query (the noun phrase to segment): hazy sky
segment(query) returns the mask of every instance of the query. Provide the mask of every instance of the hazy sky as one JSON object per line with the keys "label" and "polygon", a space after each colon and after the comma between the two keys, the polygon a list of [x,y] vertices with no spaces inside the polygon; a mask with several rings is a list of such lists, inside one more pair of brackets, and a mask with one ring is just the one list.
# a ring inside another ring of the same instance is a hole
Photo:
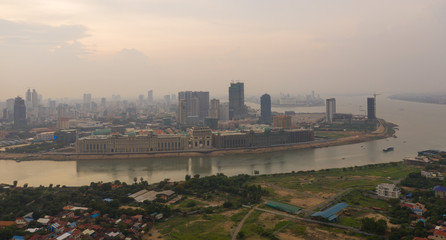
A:
{"label": "hazy sky", "polygon": [[123,96],[135,96],[146,93],[148,89],[153,89],[156,96],[186,90],[208,90],[213,95],[226,95],[231,80],[244,81],[246,94],[277,93],[306,93],[312,90],[327,94],[353,92],[371,93],[444,91],[446,86],[446,0],[373,0],[368,1],[348,0],[277,0],[226,0],[222,1],[208,0],[72,0],[1,0],[0,5],[0,100],[19,95],[23,96],[26,88],[34,88],[46,98],[70,97],[81,98],[84,92],[90,92],[95,98],[119,93]]}

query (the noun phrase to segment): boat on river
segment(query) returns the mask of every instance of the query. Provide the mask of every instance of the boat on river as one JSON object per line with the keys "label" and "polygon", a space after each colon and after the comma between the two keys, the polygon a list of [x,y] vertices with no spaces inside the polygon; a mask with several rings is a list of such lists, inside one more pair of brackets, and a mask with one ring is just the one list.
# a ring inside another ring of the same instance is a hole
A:
{"label": "boat on river", "polygon": [[389,152],[394,150],[394,147],[390,147],[383,149],[383,152]]}

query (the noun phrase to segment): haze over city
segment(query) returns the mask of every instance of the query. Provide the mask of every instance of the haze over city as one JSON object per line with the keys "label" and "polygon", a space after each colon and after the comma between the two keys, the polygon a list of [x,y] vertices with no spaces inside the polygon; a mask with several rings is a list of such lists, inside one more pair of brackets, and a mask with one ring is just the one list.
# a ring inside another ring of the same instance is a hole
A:
{"label": "haze over city", "polygon": [[79,98],[87,91],[98,97],[107,97],[118,93],[125,97],[135,97],[153,88],[158,96],[185,90],[197,90],[208,91],[216,95],[226,95],[229,81],[236,80],[245,81],[247,94],[277,93],[286,92],[307,93],[314,89],[323,94],[359,92],[363,93],[428,92],[441,91],[444,87],[446,52],[445,43],[446,2],[437,0],[427,1],[283,1],[279,2],[257,1],[138,1],[32,1],[5,0],[0,2],[0,95],[2,100],[17,96],[24,96],[25,89],[36,88],[44,97],[58,98],[62,97]]}

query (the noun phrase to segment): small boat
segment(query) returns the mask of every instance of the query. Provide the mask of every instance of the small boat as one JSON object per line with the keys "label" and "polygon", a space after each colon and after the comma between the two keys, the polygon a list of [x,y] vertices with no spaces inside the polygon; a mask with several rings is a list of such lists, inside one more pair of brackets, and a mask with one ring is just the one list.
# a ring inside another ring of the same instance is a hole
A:
{"label": "small boat", "polygon": [[383,152],[387,152],[395,150],[394,149],[394,147],[389,147],[385,149],[383,149]]}
{"label": "small boat", "polygon": [[19,163],[20,162],[22,162],[18,159],[16,160],[15,161]]}

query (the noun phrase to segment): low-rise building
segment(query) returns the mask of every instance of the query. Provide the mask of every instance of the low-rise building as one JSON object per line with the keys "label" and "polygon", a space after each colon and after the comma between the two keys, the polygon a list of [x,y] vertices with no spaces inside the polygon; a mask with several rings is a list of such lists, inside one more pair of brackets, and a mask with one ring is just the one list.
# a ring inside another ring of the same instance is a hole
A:
{"label": "low-rise building", "polygon": [[441,173],[437,171],[423,171],[422,169],[421,173],[421,177],[422,176],[426,178],[436,178],[440,180],[444,180],[444,179]]}
{"label": "low-rise building", "polygon": [[37,134],[36,137],[37,140],[46,141],[50,141],[54,139],[54,132],[44,132]]}
{"label": "low-rise building", "polygon": [[445,187],[438,185],[436,186],[435,186],[433,190],[434,190],[435,194],[436,197],[445,198],[446,198],[446,187]]}
{"label": "low-rise building", "polygon": [[379,184],[376,189],[376,192],[379,197],[388,198],[399,198],[401,193],[401,189],[397,188],[395,184],[383,183],[381,184]]}
{"label": "low-rise building", "polygon": [[269,129],[260,131],[226,132],[219,132],[214,134],[208,127],[195,127],[190,130],[188,135],[167,134],[163,135],[159,135],[152,133],[145,135],[131,135],[127,136],[109,135],[94,135],[78,139],[76,142],[76,152],[81,153],[140,153],[163,152],[176,152],[188,150],[209,149],[215,148],[219,149],[236,148],[261,147],[266,147],[278,145],[283,145],[314,141],[314,131],[307,129],[278,130],[272,131]]}
{"label": "low-rise building", "polygon": [[220,132],[213,135],[214,147],[218,149],[233,148],[263,147],[278,145],[294,144],[304,142],[314,141],[314,131],[310,130],[303,130],[293,129],[295,130],[290,130],[272,131],[268,130],[261,132],[250,131],[242,132]]}
{"label": "low-rise building", "polygon": [[403,202],[400,204],[402,207],[406,207],[412,210],[416,215],[421,216],[427,211],[427,210],[424,205],[418,202],[417,203]]}
{"label": "low-rise building", "polygon": [[278,128],[285,129],[289,129],[292,127],[292,123],[291,121],[292,117],[288,115],[274,115],[273,118],[273,127]]}

